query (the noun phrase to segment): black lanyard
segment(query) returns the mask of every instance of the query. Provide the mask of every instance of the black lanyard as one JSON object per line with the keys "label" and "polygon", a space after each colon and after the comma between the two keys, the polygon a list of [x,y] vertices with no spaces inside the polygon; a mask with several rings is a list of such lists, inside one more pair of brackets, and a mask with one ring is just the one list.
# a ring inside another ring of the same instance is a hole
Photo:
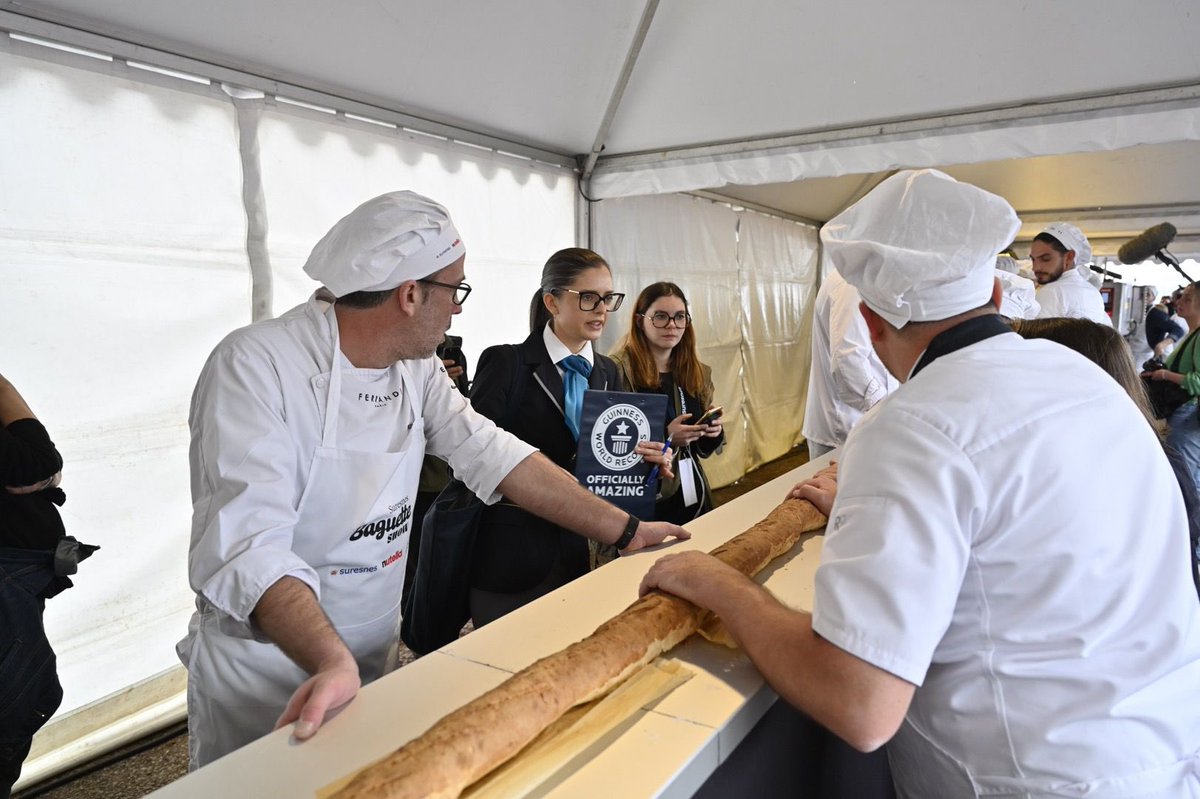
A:
{"label": "black lanyard", "polygon": [[944,331],[933,338],[910,375],[909,379],[938,358],[1000,334],[1014,332],[996,313],[968,319]]}

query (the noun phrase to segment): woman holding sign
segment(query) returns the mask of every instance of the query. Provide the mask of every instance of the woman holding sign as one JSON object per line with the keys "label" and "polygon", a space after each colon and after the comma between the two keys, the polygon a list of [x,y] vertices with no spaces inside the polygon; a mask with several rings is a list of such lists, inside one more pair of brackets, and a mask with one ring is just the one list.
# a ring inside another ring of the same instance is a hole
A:
{"label": "woman holding sign", "polygon": [[[520,344],[488,347],[481,355],[471,393],[473,408],[531,445],[569,472],[574,470],[584,390],[625,391],[616,363],[593,350],[593,344],[602,334],[610,312],[617,309],[626,295],[613,291],[612,271],[602,257],[588,249],[570,248],[554,253],[544,266],[541,283],[531,302],[529,337]],[[485,509],[475,541],[470,590],[471,615],[476,627],[487,623],[571,581],[614,553],[601,553],[583,537],[538,518],[503,500]],[[637,451],[669,472],[670,453],[663,454],[663,444],[646,441],[637,444]]]}
{"label": "woman holding sign", "polygon": [[667,432],[676,455],[672,476],[662,475],[655,519],[683,524],[712,509],[711,491],[700,460],[719,450],[724,441],[721,409],[713,404],[714,388],[710,368],[699,361],[694,330],[686,299],[680,287],[671,282],[659,282],[646,287],[638,296],[628,333],[613,357],[621,370],[624,383],[633,391],[665,394],[670,404]]}

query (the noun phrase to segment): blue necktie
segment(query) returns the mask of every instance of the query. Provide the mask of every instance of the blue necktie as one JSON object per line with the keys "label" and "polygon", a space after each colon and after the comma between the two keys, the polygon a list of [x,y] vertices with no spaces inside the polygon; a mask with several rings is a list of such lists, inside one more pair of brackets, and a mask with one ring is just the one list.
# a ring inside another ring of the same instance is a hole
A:
{"label": "blue necktie", "polygon": [[565,406],[564,411],[566,423],[577,441],[579,437],[583,396],[588,384],[588,379],[592,370],[592,366],[586,359],[579,355],[571,355],[559,362],[564,371],[564,394]]}

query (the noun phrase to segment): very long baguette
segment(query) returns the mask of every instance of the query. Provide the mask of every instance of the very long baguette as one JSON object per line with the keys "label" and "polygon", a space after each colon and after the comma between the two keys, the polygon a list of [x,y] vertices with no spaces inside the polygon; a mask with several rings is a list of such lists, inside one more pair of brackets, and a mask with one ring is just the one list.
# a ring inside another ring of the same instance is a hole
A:
{"label": "very long baguette", "polygon": [[[364,770],[335,795],[338,799],[417,799],[424,796],[451,799],[476,780],[512,757],[570,708],[603,695],[638,669],[697,631],[705,612],[690,603],[668,594],[653,591],[601,626],[590,636],[531,665],[492,690],[441,719],[433,727],[380,762]],[[823,527],[827,519],[806,500],[786,500],[761,521],[710,553],[751,577],[774,559],[790,550],[803,533]]]}

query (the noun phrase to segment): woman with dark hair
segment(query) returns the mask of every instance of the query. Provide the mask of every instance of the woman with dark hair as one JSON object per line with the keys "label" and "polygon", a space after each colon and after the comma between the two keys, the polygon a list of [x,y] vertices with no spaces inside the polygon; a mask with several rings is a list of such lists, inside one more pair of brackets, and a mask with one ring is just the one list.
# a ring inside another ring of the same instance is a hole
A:
{"label": "woman with dark hair", "polygon": [[[1145,417],[1157,436],[1163,440],[1163,430],[1154,417],[1144,384],[1134,367],[1131,352],[1127,343],[1113,328],[1083,319],[1061,318],[1018,320],[1012,323],[1013,329],[1025,338],[1040,338],[1050,340],[1077,351],[1097,364],[1121,385]],[[1164,450],[1172,467],[1181,490],[1189,522],[1190,554],[1193,580],[1200,594],[1200,498],[1187,460],[1168,436],[1163,443]],[[1195,402],[1191,402],[1191,416],[1196,416]]]}
{"label": "woman with dark hair", "polygon": [[[615,362],[592,349],[604,330],[610,312],[618,309],[625,295],[614,291],[611,270],[602,257],[589,249],[569,248],[554,253],[544,265],[540,286],[533,296],[530,311],[531,332],[522,344],[491,346],[481,354],[470,396],[473,408],[539,450],[562,468],[574,471],[583,393],[586,389],[620,391],[625,389]],[[474,548],[470,597],[471,614],[476,626],[485,624],[563,585],[616,554],[609,549],[541,519],[504,500],[484,510]],[[670,453],[663,454],[662,442],[639,442],[637,452],[670,474]]]}
{"label": "woman with dark hair", "polygon": [[719,411],[704,417],[713,404],[714,389],[710,368],[699,360],[694,329],[685,296],[678,285],[668,282],[657,282],[643,289],[637,299],[629,330],[613,357],[621,370],[624,383],[636,392],[664,394],[669,404],[667,434],[676,454],[674,476],[661,479],[655,519],[683,524],[712,509],[712,500],[708,481],[699,460],[719,450],[725,440]]}

